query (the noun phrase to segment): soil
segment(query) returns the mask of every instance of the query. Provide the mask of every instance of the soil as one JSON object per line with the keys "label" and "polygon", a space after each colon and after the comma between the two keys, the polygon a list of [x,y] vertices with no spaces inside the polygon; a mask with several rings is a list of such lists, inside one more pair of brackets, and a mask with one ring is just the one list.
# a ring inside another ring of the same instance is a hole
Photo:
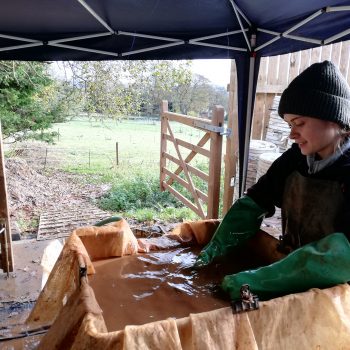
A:
{"label": "soil", "polygon": [[[38,229],[40,215],[45,211],[50,211],[54,210],[58,212],[85,206],[96,205],[99,198],[109,191],[111,184],[102,184],[97,181],[95,183],[90,181],[83,175],[68,173],[61,170],[51,168],[45,170],[40,165],[35,168],[35,163],[29,163],[22,157],[6,158],[5,166],[8,194],[10,217],[13,238],[17,236],[17,239],[30,238],[36,237]],[[140,223],[135,220],[126,218],[130,225],[134,233],[138,237],[144,237],[161,235],[172,230],[179,223],[169,223],[156,221]],[[277,238],[281,232],[281,216],[279,209],[273,217],[263,221],[262,228]]]}
{"label": "soil", "polygon": [[110,186],[107,184],[99,184],[87,183],[86,179],[80,175],[72,174],[57,170],[44,171],[33,167],[28,164],[25,159],[17,157],[15,158],[7,158],[5,162],[5,172],[7,184],[10,216],[11,224],[13,232],[20,231],[20,235],[27,238],[37,232],[39,218],[41,213],[46,210],[54,210],[58,211],[80,205],[87,204],[96,203],[96,200],[109,190]]}
{"label": "soil", "polygon": [[[98,199],[110,190],[111,184],[92,183],[83,175],[68,173],[61,170],[51,168],[47,170],[40,168],[35,168],[34,164],[29,164],[24,158],[18,157],[6,158],[5,166],[11,226],[13,238],[17,236],[21,239],[35,238],[37,234],[40,215],[45,211],[65,211],[79,207],[97,205]],[[157,221],[139,223],[131,218],[126,218],[134,233],[138,237],[144,237],[161,235],[172,230],[179,223],[168,223]]]}

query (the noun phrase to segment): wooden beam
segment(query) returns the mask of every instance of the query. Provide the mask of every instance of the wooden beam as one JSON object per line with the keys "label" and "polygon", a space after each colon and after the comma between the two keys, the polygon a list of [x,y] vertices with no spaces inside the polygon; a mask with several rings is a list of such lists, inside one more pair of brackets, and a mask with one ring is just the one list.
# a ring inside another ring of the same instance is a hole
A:
{"label": "wooden beam", "polygon": [[[217,219],[219,214],[220,186],[221,173],[222,151],[222,136],[215,132],[210,132],[211,137],[210,148],[209,171],[208,196],[207,216],[205,217],[208,219]],[[224,108],[221,106],[215,106],[214,108],[211,125],[215,126],[222,127],[224,122]]]}
{"label": "wooden beam", "polygon": [[[197,144],[197,146],[202,147],[205,145],[210,138],[210,133],[205,133],[203,137],[201,139]],[[192,151],[186,156],[185,161],[187,164],[194,158],[197,153],[198,152]],[[180,166],[173,172],[177,175],[179,175],[183,170],[181,166]],[[171,180],[166,182],[170,185],[172,184],[172,179],[169,179]]]}
{"label": "wooden beam", "polygon": [[278,84],[271,84],[261,85],[259,84],[258,83],[256,92],[259,93],[264,93],[279,94],[283,92],[286,87],[286,85]]}
{"label": "wooden beam", "polygon": [[211,124],[211,120],[206,118],[201,118],[184,115],[170,112],[167,112],[163,115],[170,121],[174,121],[202,130],[207,131],[206,129],[199,127],[201,126],[195,126],[196,122],[202,123]]}
{"label": "wooden beam", "polygon": [[189,200],[171,186],[164,182],[163,185],[164,188],[170,192],[183,203],[193,211],[200,217],[205,220],[205,216],[202,210],[201,210],[197,207]]}
{"label": "wooden beam", "polygon": [[160,190],[163,191],[166,189],[163,186],[163,185],[165,178],[165,174],[163,170],[166,166],[166,160],[164,156],[163,156],[167,151],[167,142],[165,137],[167,130],[167,126],[166,121],[164,115],[168,110],[168,102],[164,100],[163,100],[160,107],[161,113],[160,118],[161,116],[161,130],[160,151]]}
{"label": "wooden beam", "polygon": [[5,172],[5,164],[3,147],[1,127],[1,121],[0,124],[0,218],[5,226],[5,231],[3,234],[1,248],[1,263],[3,271],[8,273],[13,272],[14,266],[12,248],[12,242],[10,222],[7,189],[6,179]]}
{"label": "wooden beam", "polygon": [[230,81],[229,101],[228,116],[227,127],[231,129],[232,131],[231,135],[228,136],[226,142],[226,147],[224,160],[225,164],[224,184],[223,205],[223,214],[224,216],[232,205],[234,193],[234,188],[231,184],[231,180],[236,176],[236,166],[238,158],[238,123],[237,100],[237,80],[236,65],[234,60],[231,60]]}
{"label": "wooden beam", "polygon": [[[197,176],[203,180],[207,182],[209,181],[209,175],[202,171],[194,167],[189,164],[187,164],[187,170]],[[171,161],[178,165],[181,169],[182,171],[182,168],[180,160],[174,157],[168,153],[164,153],[164,156]],[[168,181],[166,182],[170,185],[172,184]]]}
{"label": "wooden beam", "polygon": [[173,142],[179,160],[180,160],[183,170],[188,182],[190,187],[190,191],[193,197],[196,204],[201,217],[204,218],[205,216],[204,212],[198,197],[195,191],[195,187],[192,180],[182,156],[180,151],[179,148],[178,142],[175,138],[171,128],[170,125],[169,120],[164,118],[166,123],[167,129],[170,135],[171,141]]}
{"label": "wooden beam", "polygon": [[200,154],[209,158],[210,156],[210,151],[201,147],[192,144],[188,142],[181,139],[175,138],[167,134],[164,135],[164,136],[166,140],[174,143],[174,145],[176,144],[186,148],[190,150]]}
{"label": "wooden beam", "polygon": [[[189,191],[191,191],[191,189],[188,183],[183,179],[169,170],[165,168],[164,171],[166,175],[170,177],[173,181],[172,183],[175,181],[182,185],[184,187]],[[204,193],[198,189],[196,188],[195,190],[199,198],[206,203],[208,202],[208,196]],[[167,184],[172,185],[168,182],[170,181],[166,181]]]}

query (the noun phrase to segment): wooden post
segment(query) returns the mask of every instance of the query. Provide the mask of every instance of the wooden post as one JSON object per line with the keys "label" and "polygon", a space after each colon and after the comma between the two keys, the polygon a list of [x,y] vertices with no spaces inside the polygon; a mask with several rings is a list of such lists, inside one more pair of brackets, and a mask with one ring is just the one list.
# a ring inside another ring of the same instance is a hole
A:
{"label": "wooden post", "polygon": [[13,264],[12,243],[10,223],[9,214],[7,194],[7,189],[5,173],[5,165],[3,148],[1,128],[1,121],[0,123],[0,220],[2,220],[5,226],[5,231],[2,235],[1,246],[1,267],[3,271],[8,273],[13,271]]}
{"label": "wooden post", "polygon": [[48,150],[46,147],[45,152],[44,167],[45,170],[46,168],[47,160]]}
{"label": "wooden post", "polygon": [[[207,219],[217,219],[219,212],[220,188],[221,169],[222,147],[222,135],[216,132],[210,132],[211,137],[210,148],[209,170],[208,193],[208,198]],[[214,108],[212,120],[211,125],[222,127],[224,123],[224,108],[221,106],[215,106]]]}
{"label": "wooden post", "polygon": [[223,203],[223,215],[227,213],[233,202],[234,191],[234,187],[231,181],[236,175],[236,168],[238,157],[238,121],[237,98],[237,80],[236,65],[234,59],[231,62],[230,84],[229,87],[229,101],[228,118],[227,127],[231,129],[232,131],[231,135],[227,137],[226,144],[226,148],[224,160],[225,164],[224,186]]}
{"label": "wooden post", "polygon": [[164,136],[167,132],[167,126],[165,118],[163,114],[167,112],[168,112],[168,101],[163,100],[161,103],[160,108],[161,131],[160,148],[160,190],[163,191],[165,190],[163,183],[165,181],[166,175],[164,171],[163,170],[166,166],[166,159],[163,154],[167,151],[167,142],[165,136]]}
{"label": "wooden post", "polygon": [[117,141],[116,143],[116,164],[118,167],[119,163],[119,146]]}
{"label": "wooden post", "polygon": [[[267,57],[261,59],[259,74],[258,77],[256,96],[254,107],[253,115],[252,128],[252,132],[251,137],[254,139],[261,139],[264,131],[263,129],[264,123],[265,109],[265,105],[266,93],[264,87],[268,86],[267,81],[267,74],[269,65],[269,61]],[[260,92],[260,88],[263,92]]]}

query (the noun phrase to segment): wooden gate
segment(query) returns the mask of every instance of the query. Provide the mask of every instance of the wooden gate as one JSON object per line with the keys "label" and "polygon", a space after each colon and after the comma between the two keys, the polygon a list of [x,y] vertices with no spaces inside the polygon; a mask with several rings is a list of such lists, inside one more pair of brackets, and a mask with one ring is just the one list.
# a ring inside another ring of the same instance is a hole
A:
{"label": "wooden gate", "polygon": [[[175,197],[192,210],[200,217],[204,219],[218,218],[219,210],[222,145],[222,135],[224,131],[224,109],[220,106],[215,106],[211,120],[173,113],[168,111],[168,101],[163,101],[161,105],[161,137],[160,160],[160,187],[162,191],[167,190],[172,193]],[[194,128],[202,131],[205,133],[196,144],[181,139],[175,136],[170,122],[177,122]],[[200,169],[189,163],[193,160],[196,155],[201,155],[209,160],[208,174]],[[207,193],[195,187],[193,176],[197,177],[207,184]],[[181,186],[185,191],[181,191],[182,193],[173,186],[175,182]],[[171,144],[175,151],[173,155],[168,151]],[[170,171],[170,165],[175,166],[175,170]],[[209,143],[209,148],[205,146]],[[184,150],[188,154],[184,155]]]}

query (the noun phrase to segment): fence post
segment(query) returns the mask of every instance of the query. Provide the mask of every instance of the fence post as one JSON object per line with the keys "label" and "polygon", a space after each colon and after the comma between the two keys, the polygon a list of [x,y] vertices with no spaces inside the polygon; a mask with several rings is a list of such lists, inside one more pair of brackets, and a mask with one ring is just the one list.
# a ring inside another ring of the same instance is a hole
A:
{"label": "fence post", "polygon": [[46,147],[45,153],[44,168],[45,170],[46,168],[47,160],[48,150]]}
{"label": "fence post", "polygon": [[227,137],[226,142],[226,149],[224,158],[225,168],[224,184],[223,205],[223,210],[222,215],[225,215],[231,206],[233,202],[234,192],[234,187],[231,180],[237,176],[236,172],[236,168],[238,157],[238,121],[237,98],[237,80],[236,65],[234,59],[231,62],[231,70],[229,90],[229,101],[228,116],[227,127],[231,129],[232,133]]}
{"label": "fence post", "polygon": [[168,110],[168,101],[164,100],[161,102],[160,109],[161,130],[160,147],[160,190],[163,191],[165,190],[163,183],[165,180],[166,175],[163,169],[166,167],[166,159],[163,154],[167,151],[167,142],[164,135],[167,133],[167,127],[166,120],[164,114],[169,111]]}
{"label": "fence post", "polygon": [[[222,150],[222,136],[217,132],[211,132],[210,152],[209,167],[208,197],[207,219],[214,219],[218,218],[219,211],[220,189],[221,166]],[[215,106],[214,108],[212,120],[212,125],[222,127],[224,122],[224,108],[221,106]]]}
{"label": "fence post", "polygon": [[0,235],[0,241],[1,245],[0,252],[0,267],[3,271],[8,273],[13,272],[14,266],[13,256],[12,251],[12,243],[10,222],[9,207],[8,202],[7,187],[5,173],[5,163],[3,147],[2,139],[1,126],[1,120],[0,123],[0,224],[6,229],[0,231],[4,231]]}
{"label": "fence post", "polygon": [[116,164],[118,167],[119,163],[119,149],[118,142],[116,142]]}

